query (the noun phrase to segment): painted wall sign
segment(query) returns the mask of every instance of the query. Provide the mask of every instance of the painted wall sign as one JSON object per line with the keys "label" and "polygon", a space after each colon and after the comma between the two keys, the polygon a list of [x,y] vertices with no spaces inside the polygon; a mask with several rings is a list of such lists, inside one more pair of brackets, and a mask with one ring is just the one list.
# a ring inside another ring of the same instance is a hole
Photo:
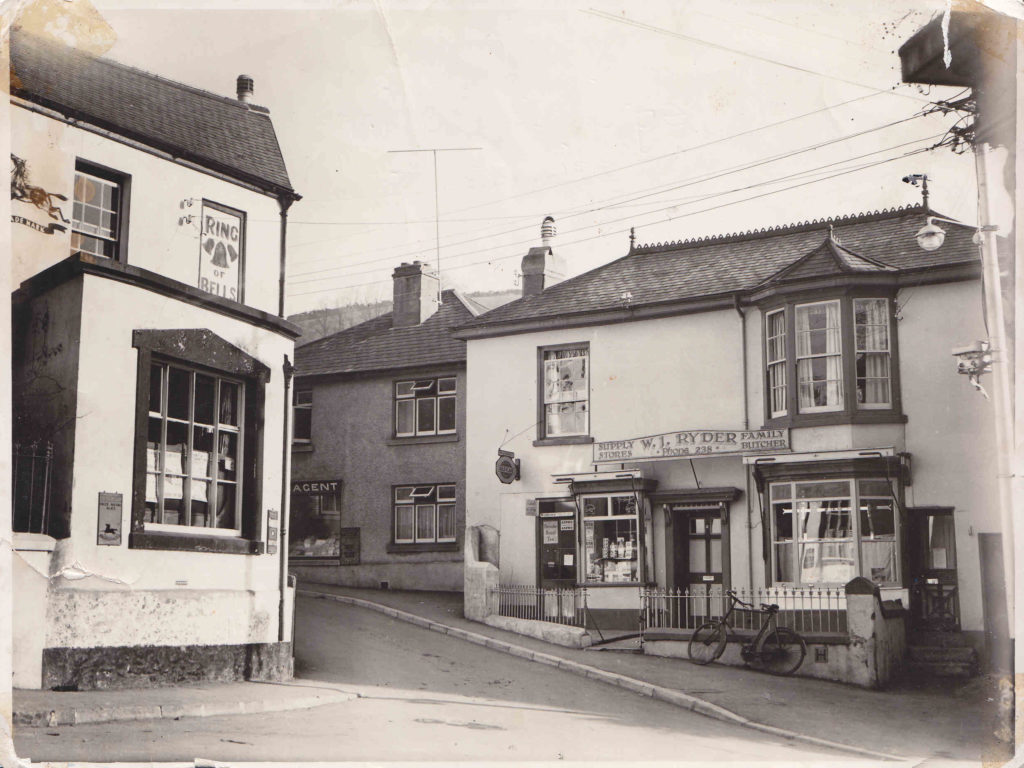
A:
{"label": "painted wall sign", "polygon": [[241,287],[245,231],[245,217],[243,213],[204,200],[201,220],[199,288],[224,298],[241,301]]}
{"label": "painted wall sign", "polygon": [[299,495],[318,495],[338,492],[341,487],[341,480],[314,480],[312,481],[297,481],[292,484],[292,493]]}
{"label": "painted wall sign", "polygon": [[11,223],[19,223],[44,234],[52,234],[66,231],[66,227],[61,225],[69,223],[56,201],[64,202],[68,199],[65,195],[48,191],[41,187],[31,184],[27,161],[11,153],[11,200],[27,203],[45,214],[55,221],[41,224],[20,215],[11,214]]}
{"label": "painted wall sign", "polygon": [[98,492],[97,545],[120,546],[122,535],[122,519],[123,497],[121,493]]}
{"label": "painted wall sign", "polygon": [[728,454],[744,454],[765,451],[789,450],[790,446],[789,429],[769,429],[765,430],[689,430],[618,441],[597,442],[593,447],[593,459],[595,463],[668,459],[683,457],[690,458]]}

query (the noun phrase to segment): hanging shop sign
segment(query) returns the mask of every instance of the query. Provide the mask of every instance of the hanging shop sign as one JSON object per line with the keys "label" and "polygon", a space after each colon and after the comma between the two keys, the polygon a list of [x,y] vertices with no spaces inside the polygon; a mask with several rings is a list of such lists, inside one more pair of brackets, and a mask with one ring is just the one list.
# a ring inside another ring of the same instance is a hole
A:
{"label": "hanging shop sign", "polygon": [[11,153],[11,200],[25,203],[37,209],[34,213],[41,212],[53,220],[40,223],[24,216],[11,214],[11,222],[23,225],[44,234],[67,231],[64,225],[70,224],[59,204],[68,200],[67,196],[47,190],[40,186],[32,184],[27,161]]}
{"label": "hanging shop sign", "polygon": [[514,481],[520,479],[520,461],[514,457],[514,453],[498,449],[499,456],[495,465],[495,473],[501,483],[506,484],[510,484]]}
{"label": "hanging shop sign", "polygon": [[201,218],[199,288],[224,298],[241,301],[241,284],[244,259],[245,217],[243,212],[230,209],[204,200]]}
{"label": "hanging shop sign", "polygon": [[790,446],[789,429],[770,429],[766,430],[688,430],[618,441],[596,442],[593,447],[593,459],[595,463],[706,457],[727,454],[746,454],[764,451],[788,450]]}

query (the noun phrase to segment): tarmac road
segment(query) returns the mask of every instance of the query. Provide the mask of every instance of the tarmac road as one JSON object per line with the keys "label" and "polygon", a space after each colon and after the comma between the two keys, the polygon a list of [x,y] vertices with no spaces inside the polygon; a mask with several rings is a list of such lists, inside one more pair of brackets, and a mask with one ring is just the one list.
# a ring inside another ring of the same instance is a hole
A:
{"label": "tarmac road", "polygon": [[704,717],[649,698],[405,623],[368,610],[329,601],[299,598],[295,673],[305,678],[334,683],[361,694],[358,700],[306,710],[258,715],[112,723],[53,728],[22,728],[15,733],[18,754],[36,761],[180,761],[200,757],[223,761],[587,761],[637,761],[658,760],[739,765],[764,764],[868,765],[864,759],[796,743]]}

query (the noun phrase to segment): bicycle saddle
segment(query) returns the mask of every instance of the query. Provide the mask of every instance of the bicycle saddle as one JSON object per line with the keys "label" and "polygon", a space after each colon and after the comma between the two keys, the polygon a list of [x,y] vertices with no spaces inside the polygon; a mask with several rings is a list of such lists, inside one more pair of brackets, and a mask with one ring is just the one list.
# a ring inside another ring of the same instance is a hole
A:
{"label": "bicycle saddle", "polygon": [[761,603],[761,610],[766,611],[771,613],[775,613],[779,611],[779,606],[776,604],[767,604]]}

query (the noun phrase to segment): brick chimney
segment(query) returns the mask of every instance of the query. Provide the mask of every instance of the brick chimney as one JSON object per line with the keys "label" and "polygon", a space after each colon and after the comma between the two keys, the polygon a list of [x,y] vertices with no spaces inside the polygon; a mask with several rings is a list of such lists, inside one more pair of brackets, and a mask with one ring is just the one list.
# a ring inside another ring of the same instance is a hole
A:
{"label": "brick chimney", "polygon": [[521,270],[523,278],[523,296],[535,295],[565,279],[565,266],[563,260],[553,252],[552,244],[555,236],[555,222],[553,217],[547,216],[542,223],[541,230],[541,245],[530,249],[522,261]]}
{"label": "brick chimney", "polygon": [[393,328],[409,327],[418,325],[434,314],[439,306],[439,279],[436,273],[431,270],[425,262],[416,261],[411,264],[405,263],[396,268],[393,274]]}

